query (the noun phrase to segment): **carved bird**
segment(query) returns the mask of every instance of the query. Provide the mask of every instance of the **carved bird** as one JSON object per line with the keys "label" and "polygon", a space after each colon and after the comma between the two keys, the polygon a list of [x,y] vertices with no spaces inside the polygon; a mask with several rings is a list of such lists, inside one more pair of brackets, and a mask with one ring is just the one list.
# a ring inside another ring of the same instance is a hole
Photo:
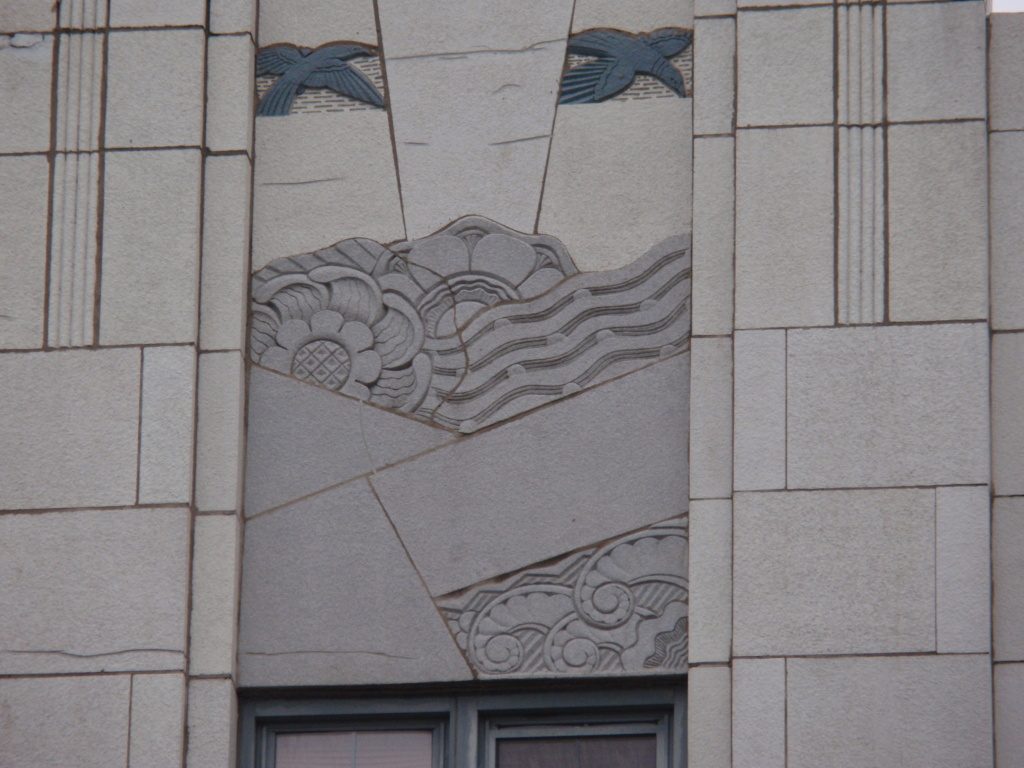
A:
{"label": "carved bird", "polygon": [[276,116],[289,114],[294,97],[309,87],[325,87],[338,93],[383,108],[383,99],[372,82],[347,60],[376,54],[372,48],[357,43],[331,42],[314,49],[299,47],[286,43],[272,45],[257,53],[256,75],[281,75],[262,98],[256,111],[259,116]]}
{"label": "carved bird", "polygon": [[593,29],[571,36],[568,41],[568,53],[598,58],[565,72],[559,103],[565,104],[601,102],[614,96],[628,88],[639,73],[654,76],[680,96],[686,96],[682,74],[668,61],[683,51],[692,43],[692,32],[677,28],[667,27],[647,33],[633,34],[610,29]]}

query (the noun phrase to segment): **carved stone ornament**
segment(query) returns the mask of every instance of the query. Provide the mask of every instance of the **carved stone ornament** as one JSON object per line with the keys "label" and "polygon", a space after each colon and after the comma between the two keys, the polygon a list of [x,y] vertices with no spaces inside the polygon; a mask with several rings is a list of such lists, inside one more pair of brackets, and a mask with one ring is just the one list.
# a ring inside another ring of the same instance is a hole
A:
{"label": "carved stone ornament", "polygon": [[531,676],[684,672],[687,667],[688,631],[688,589],[686,580],[688,548],[686,518],[624,537],[598,548],[570,555],[545,568],[529,570],[503,582],[489,584],[438,601],[452,631],[474,668],[483,676]]}

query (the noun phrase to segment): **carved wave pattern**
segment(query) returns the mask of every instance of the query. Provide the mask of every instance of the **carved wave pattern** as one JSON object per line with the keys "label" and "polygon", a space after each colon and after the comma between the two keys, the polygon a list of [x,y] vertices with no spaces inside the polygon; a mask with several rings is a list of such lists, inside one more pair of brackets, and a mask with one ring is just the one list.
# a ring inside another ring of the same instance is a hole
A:
{"label": "carved wave pattern", "polygon": [[499,583],[488,584],[438,602],[457,641],[478,673],[485,676],[548,676],[555,675],[672,673],[686,670],[688,637],[687,528],[684,518],[615,540],[599,548],[571,555],[546,568],[530,570]]}

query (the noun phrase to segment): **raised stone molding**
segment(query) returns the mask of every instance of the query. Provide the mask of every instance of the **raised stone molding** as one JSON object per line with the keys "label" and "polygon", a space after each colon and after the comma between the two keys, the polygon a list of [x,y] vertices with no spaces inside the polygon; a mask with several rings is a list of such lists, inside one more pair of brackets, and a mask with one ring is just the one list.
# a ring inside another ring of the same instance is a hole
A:
{"label": "raised stone molding", "polygon": [[59,16],[58,23],[61,28],[74,29],[86,29],[103,28],[107,25],[108,5],[107,0],[62,0],[59,4]]}

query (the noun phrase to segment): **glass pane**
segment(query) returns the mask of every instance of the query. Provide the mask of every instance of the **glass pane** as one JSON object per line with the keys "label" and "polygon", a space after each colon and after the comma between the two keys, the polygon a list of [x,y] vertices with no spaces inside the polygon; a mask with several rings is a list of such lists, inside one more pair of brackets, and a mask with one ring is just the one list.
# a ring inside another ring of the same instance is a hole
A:
{"label": "glass pane", "polygon": [[428,731],[363,731],[356,734],[356,749],[355,768],[432,768],[432,733]]}
{"label": "glass pane", "polygon": [[500,739],[497,742],[497,768],[656,768],[656,737],[652,735],[620,736],[569,738]]}
{"label": "glass pane", "polygon": [[578,768],[579,758],[578,739],[566,738],[536,738],[532,739],[497,739],[497,768]]}
{"label": "glass pane", "polygon": [[276,740],[276,768],[351,768],[354,733],[329,732],[322,733],[278,734]]}
{"label": "glass pane", "polygon": [[656,737],[652,735],[618,736],[580,739],[580,768],[656,768]]}

